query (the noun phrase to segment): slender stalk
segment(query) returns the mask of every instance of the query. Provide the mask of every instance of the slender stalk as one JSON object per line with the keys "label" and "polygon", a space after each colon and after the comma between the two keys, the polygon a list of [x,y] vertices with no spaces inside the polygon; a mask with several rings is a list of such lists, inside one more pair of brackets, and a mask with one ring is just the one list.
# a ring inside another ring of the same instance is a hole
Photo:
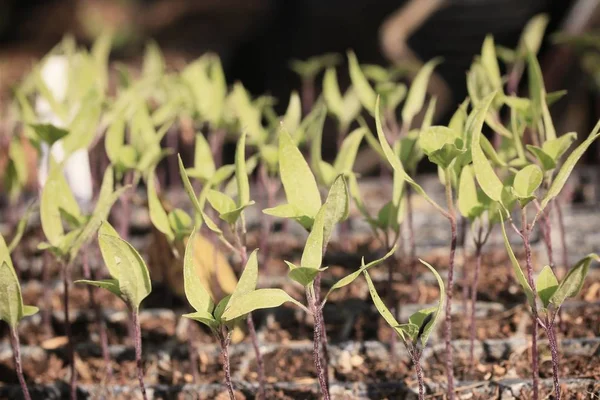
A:
{"label": "slender stalk", "polygon": [[[541,224],[543,236],[544,243],[546,247],[548,257],[549,265],[555,273],[555,265],[554,261],[552,241],[551,232],[550,209],[545,209],[547,210],[542,211],[542,224]],[[552,204],[550,202],[550,207]]]}
{"label": "slender stalk", "polygon": [[407,348],[412,361],[414,366],[417,377],[419,394],[418,396],[419,400],[425,400],[425,389],[423,372],[420,360],[422,354],[416,354],[415,348]]}
{"label": "slender stalk", "polygon": [[[318,313],[319,323],[321,327],[320,335],[321,339],[322,363],[325,373],[325,378],[328,389],[329,387],[329,362],[330,360],[328,348],[328,340],[325,325],[323,313],[323,307],[318,306]],[[321,296],[321,274],[318,274],[314,281],[315,291],[315,300],[317,304],[321,304],[320,300]]]}
{"label": "slender stalk", "polygon": [[[52,334],[51,320],[52,316],[52,311],[51,290],[44,290],[43,301],[45,305],[42,312],[42,323],[45,337],[50,337]],[[48,288],[50,287],[50,276],[52,264],[54,260],[49,252],[45,252],[43,258],[44,262],[42,272],[42,279],[43,287]]]}
{"label": "slender stalk", "polygon": [[[98,328],[102,354],[105,366],[105,378],[106,382],[112,380],[113,374],[108,344],[108,340],[105,321],[101,310],[95,298],[95,291],[93,285],[86,285],[87,287],[90,306],[93,310]],[[86,246],[83,250],[82,256],[83,272],[84,278],[90,280],[94,279],[92,272],[89,266],[88,257],[88,247]]]}
{"label": "slender stalk", "polygon": [[[451,229],[451,239],[449,260],[448,273],[448,280],[446,292],[445,338],[447,384],[447,394],[448,400],[454,400],[454,385],[453,362],[453,351],[451,341],[451,335],[452,323],[451,316],[453,292],[454,280],[454,271],[455,255],[457,244],[457,223],[452,194],[452,188],[450,179],[446,179],[445,187],[446,199],[448,209],[447,213]],[[448,172],[447,177],[451,176]]]}
{"label": "slender stalk", "polygon": [[210,134],[208,139],[210,148],[212,153],[215,165],[219,168],[222,164],[223,154],[223,149],[225,138],[226,131],[221,128],[219,129],[211,129]]}
{"label": "slender stalk", "polygon": [[[476,244],[475,256],[476,260],[471,289],[470,318],[470,327],[469,350],[469,370],[472,374],[474,366],[474,344],[476,333],[476,321],[475,316],[476,308],[477,290],[482,260],[482,246],[481,242]],[[480,236],[481,234],[481,227],[480,229]]]}
{"label": "slender stalk", "polygon": [[219,337],[221,350],[221,354],[223,361],[223,369],[225,376],[225,381],[227,389],[229,394],[230,400],[236,400],[230,370],[230,366],[229,353],[228,349],[231,339],[231,334],[222,332],[218,335]]}
{"label": "slender stalk", "polygon": [[12,347],[13,353],[13,358],[19,382],[22,390],[23,396],[25,400],[32,400],[27,386],[25,380],[22,367],[21,358],[20,343],[17,328],[10,326],[10,342]]}
{"label": "slender stalk", "polygon": [[[256,359],[259,378],[259,390],[257,398],[260,399],[266,399],[265,385],[266,381],[264,369],[264,362],[260,348],[258,339],[251,313],[248,313],[246,321],[250,336]],[[245,268],[248,257],[246,243],[246,232],[245,223],[242,215],[242,236],[240,236],[235,228],[232,229],[235,233],[237,249],[241,258],[242,268]]]}
{"label": "slender stalk", "polygon": [[559,359],[558,344],[555,330],[554,323],[547,318],[546,319],[546,331],[548,338],[551,354],[552,361],[553,379],[555,394],[555,400],[561,400],[561,390],[559,382]]}
{"label": "slender stalk", "polygon": [[169,186],[173,187],[179,184],[180,180],[179,174],[179,170],[177,158],[177,153],[179,153],[179,139],[178,130],[172,128],[167,132],[165,140],[167,148],[171,149],[173,152],[173,154],[167,158],[168,174],[168,182]]}
{"label": "slender stalk", "polygon": [[302,78],[301,90],[301,94],[302,112],[304,116],[310,113],[313,107],[315,100],[315,75],[309,75]]}
{"label": "slender stalk", "polygon": [[[537,342],[538,330],[538,316],[537,307],[533,306],[532,309],[533,320],[532,331],[532,372],[533,400],[539,400],[539,363]],[[534,293],[536,292],[535,283],[533,276],[533,269],[531,253],[530,238],[530,225],[527,223],[526,210],[524,207],[521,212],[522,220],[522,225],[521,232],[524,244],[526,256],[526,269],[528,282]]]}
{"label": "slender stalk", "polygon": [[322,321],[319,315],[320,311],[315,292],[316,281],[314,286],[307,289],[307,297],[314,319],[313,355],[314,362],[317,375],[323,400],[330,400],[330,397],[327,383],[326,372],[323,368],[321,360],[321,351],[320,353],[321,345]]}
{"label": "slender stalk", "polygon": [[339,151],[341,148],[342,144],[344,140],[347,135],[348,131],[348,127],[346,126],[342,126],[341,123],[338,130],[337,139],[337,150]]}
{"label": "slender stalk", "polygon": [[68,360],[70,364],[70,396],[71,400],[76,400],[77,398],[76,391],[77,393],[77,371],[75,365],[74,345],[70,320],[69,304],[70,278],[70,264],[66,264],[62,261],[61,269],[63,284],[63,300],[64,322],[64,327],[68,342]]}
{"label": "slender stalk", "polygon": [[137,370],[138,380],[143,399],[147,400],[147,395],[145,386],[144,381],[144,375],[142,357],[142,344],[141,329],[139,319],[139,309],[132,309],[131,314],[132,322],[134,330],[134,337],[135,355]]}

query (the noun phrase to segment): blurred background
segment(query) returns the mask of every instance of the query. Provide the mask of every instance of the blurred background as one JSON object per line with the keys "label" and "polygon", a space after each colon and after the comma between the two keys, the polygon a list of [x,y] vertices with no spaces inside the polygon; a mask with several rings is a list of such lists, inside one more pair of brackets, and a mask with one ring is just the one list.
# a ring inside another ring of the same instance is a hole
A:
{"label": "blurred background", "polygon": [[[497,45],[515,49],[526,22],[536,14],[547,13],[550,18],[540,56],[548,90],[568,89],[569,94],[552,108],[559,132],[576,131],[583,134],[589,131],[599,116],[597,64],[600,41],[593,38],[582,45],[563,38],[592,32],[598,19],[597,0],[259,0],[2,0],[0,6],[0,98],[6,101],[10,98],[10,89],[33,63],[60,41],[67,32],[83,44],[90,44],[106,27],[115,31],[115,47],[111,56],[113,60],[139,66],[145,44],[151,39],[159,44],[170,67],[176,68],[208,51],[217,52],[222,59],[228,81],[241,80],[254,95],[267,93],[278,99],[288,99],[291,90],[300,90],[301,81],[290,67],[290,61],[330,52],[342,54],[353,48],[362,64],[418,64],[440,55],[445,60],[437,69],[431,89],[438,97],[437,123],[443,123],[466,96],[465,75],[486,34],[493,34]],[[338,70],[340,84],[348,83],[347,68],[342,65]],[[598,158],[599,151],[598,146],[588,153],[588,163]],[[288,101],[282,100],[277,104],[277,111],[284,113]],[[315,80],[318,95],[321,78]],[[556,34],[562,32],[563,40],[557,40]]]}

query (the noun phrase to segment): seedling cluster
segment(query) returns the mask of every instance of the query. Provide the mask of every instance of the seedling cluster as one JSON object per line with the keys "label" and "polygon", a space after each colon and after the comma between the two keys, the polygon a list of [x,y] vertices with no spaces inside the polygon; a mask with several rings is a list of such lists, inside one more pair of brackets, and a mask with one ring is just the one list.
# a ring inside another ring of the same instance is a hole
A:
{"label": "seedling cluster", "polygon": [[[538,400],[538,330],[541,326],[550,343],[556,399],[562,398],[559,376],[560,349],[555,327],[562,303],[578,294],[596,254],[587,255],[571,268],[554,263],[549,212],[560,209],[559,195],[577,162],[600,133],[600,124],[576,147],[577,133],[557,134],[548,107],[565,93],[546,93],[536,55],[547,20],[539,15],[527,26],[517,50],[498,48],[488,36],[467,75],[468,98],[459,106],[447,126],[434,126],[435,98],[427,98],[428,81],[441,59],[427,61],[405,85],[402,70],[360,65],[353,51],[346,54],[352,86],[342,95],[335,66],[343,60],[339,55],[327,55],[291,65],[302,78],[302,96],[292,92],[286,114],[278,116],[271,97],[252,98],[241,82],[228,87],[218,56],[207,54],[176,72],[168,71],[158,46],[149,44],[139,77],[120,65],[115,89],[109,87],[110,36],[101,36],[90,51],[78,48],[69,37],[50,53],[15,90],[15,108],[22,126],[9,141],[9,167],[4,179],[14,205],[21,197],[29,174],[21,140],[28,140],[40,151],[39,214],[46,239],[38,248],[51,254],[62,270],[65,329],[69,342],[71,399],[77,397],[77,378],[68,304],[74,271],[97,241],[108,274],[97,270],[74,282],[106,289],[124,301],[130,313],[140,389],[146,399],[139,314],[141,303],[152,291],[151,276],[143,258],[128,241],[132,197],[143,183],[151,222],[167,241],[176,264],[181,262],[185,295],[192,310],[183,316],[207,326],[221,346],[226,387],[232,400],[236,395],[230,372],[229,347],[235,330],[246,324],[257,359],[258,398],[269,398],[260,345],[251,313],[291,303],[313,319],[314,365],[323,399],[330,399],[328,342],[323,310],[331,292],[365,278],[373,304],[407,350],[417,374],[419,398],[425,398],[425,375],[420,359],[437,322],[443,319],[447,374],[447,399],[455,398],[451,328],[459,220],[465,219],[473,234],[476,265],[464,265],[472,274],[470,301],[471,362],[473,366],[477,288],[483,250],[493,229],[500,227],[516,279],[524,292],[532,317],[532,366],[533,398]],[[412,220],[414,195],[421,196],[448,221],[451,238],[446,283],[433,266],[419,259],[439,285],[439,301],[400,322],[392,289],[384,301],[377,292],[369,271],[386,263],[391,281],[398,268],[413,268],[417,257]],[[289,279],[305,288],[305,300],[295,298],[280,288],[257,287],[261,266],[270,260],[269,244],[265,238],[258,249],[247,248],[247,210],[261,207],[262,237],[267,238],[275,220],[299,224],[308,232],[299,264],[286,259]],[[324,284],[328,269],[323,262],[330,240],[347,228],[351,204],[355,205],[380,243],[382,258],[356,265],[354,271],[328,287]],[[9,324],[16,369],[25,398],[30,398],[20,364],[18,322],[38,309],[23,305],[19,283],[10,255],[23,235],[30,212],[15,227],[10,245],[0,238],[0,318]],[[354,165],[363,139],[392,175],[392,196],[374,216],[363,199]],[[214,277],[198,268],[194,249],[202,229],[239,262],[240,268],[224,272],[233,283],[216,292]],[[439,204],[416,180],[417,165],[424,157],[437,166],[446,204]],[[89,150],[101,142],[110,164],[105,168],[96,200],[80,185],[94,187],[95,174],[77,175],[76,170],[90,171]],[[336,121],[339,152],[332,164],[322,159],[323,125],[328,115]],[[541,269],[532,262],[531,232],[540,221],[550,263]],[[167,184],[183,184],[192,213],[166,205],[162,200]],[[178,151],[178,132],[191,131],[195,142],[193,165],[187,167]],[[237,140],[234,164],[224,164],[222,151],[225,140]],[[53,65],[69,78],[61,87],[48,77]],[[528,97],[517,96],[519,79],[528,71]],[[267,199],[252,200],[251,180],[254,176]],[[515,230],[524,247],[509,243],[507,229]],[[324,70],[322,97],[315,96],[315,81]],[[514,255],[524,249],[525,269]],[[282,187],[285,201],[282,205],[276,201]],[[508,72],[501,76],[499,57]],[[108,364],[107,343],[102,346]],[[106,222],[112,215],[116,228]],[[402,240],[405,226],[409,236]]]}

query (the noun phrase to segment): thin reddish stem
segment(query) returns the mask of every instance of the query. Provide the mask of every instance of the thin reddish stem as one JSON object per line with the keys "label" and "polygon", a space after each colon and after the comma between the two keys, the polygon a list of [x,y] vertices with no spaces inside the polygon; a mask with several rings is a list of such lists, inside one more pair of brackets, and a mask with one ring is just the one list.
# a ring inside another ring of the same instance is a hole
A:
{"label": "thin reddish stem", "polygon": [[10,326],[10,341],[13,352],[13,358],[18,378],[23,394],[24,400],[32,400],[24,377],[22,366],[21,358],[20,343],[18,333],[16,327]]}
{"label": "thin reddish stem", "polygon": [[144,381],[144,376],[142,356],[142,345],[141,328],[139,318],[139,310],[135,309],[132,309],[131,314],[132,318],[132,322],[134,330],[134,337],[135,355],[137,370],[137,375],[139,384],[143,399],[147,400],[147,395],[145,386]]}
{"label": "thin reddish stem", "polygon": [[221,350],[221,354],[223,361],[223,369],[225,376],[225,381],[227,389],[229,394],[230,400],[234,400],[236,399],[233,385],[231,377],[230,368],[229,351],[228,349],[230,342],[231,337],[230,334],[223,334],[222,332],[218,335],[219,337]]}
{"label": "thin reddish stem", "polygon": [[[455,256],[457,244],[457,223],[452,194],[452,187],[449,179],[445,185],[446,198],[448,209],[447,213],[451,229],[451,236],[450,251],[448,269],[448,279],[446,291],[445,330],[446,368],[447,380],[447,394],[448,400],[452,400],[456,397],[454,395],[453,352],[451,340],[452,320],[451,314],[452,306],[454,279],[454,272]],[[445,175],[450,177],[450,174]]]}

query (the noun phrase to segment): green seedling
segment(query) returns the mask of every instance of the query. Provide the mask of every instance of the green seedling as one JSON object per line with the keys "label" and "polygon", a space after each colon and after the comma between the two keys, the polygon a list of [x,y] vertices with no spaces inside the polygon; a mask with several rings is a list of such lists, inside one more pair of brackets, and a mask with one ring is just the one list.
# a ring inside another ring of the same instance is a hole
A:
{"label": "green seedling", "polygon": [[326,70],[323,81],[323,96],[330,114],[337,120],[338,126],[337,144],[338,150],[338,155],[341,150],[343,142],[353,121],[357,118],[361,110],[361,104],[355,89],[351,87],[342,95],[338,83],[337,74],[335,68],[331,67]]}
{"label": "green seedling", "polygon": [[[69,358],[71,362],[71,396],[75,397],[76,389],[76,373],[74,361],[74,347],[71,329],[69,311],[69,302],[72,268],[75,261],[81,249],[86,247],[101,224],[107,218],[114,203],[128,187],[123,188],[113,191],[114,183],[113,168],[109,167],[105,172],[96,206],[91,215],[83,214],[70,190],[62,173],[62,169],[57,164],[52,171],[41,193],[40,208],[40,214],[42,229],[48,242],[42,243],[37,247],[51,252],[61,267],[61,272],[63,284],[63,302],[65,321],[65,330],[69,344]],[[108,355],[107,343],[103,342],[103,354]]]}
{"label": "green seedling", "polygon": [[32,400],[24,377],[21,361],[21,354],[18,330],[18,324],[24,318],[35,314],[39,311],[37,307],[25,305],[23,303],[19,281],[11,259],[9,250],[1,234],[0,237],[0,320],[4,321],[9,325],[10,335],[10,341],[13,353],[14,364],[22,391],[24,399]]}
{"label": "green seedling", "polygon": [[438,283],[440,294],[438,304],[418,311],[409,317],[409,322],[404,324],[399,324],[392,314],[381,299],[376,290],[366,268],[362,271],[367,282],[373,303],[386,322],[391,326],[402,341],[412,360],[417,375],[419,392],[419,399],[425,399],[425,390],[423,373],[420,361],[422,354],[430,335],[434,328],[442,312],[445,292],[443,281],[435,269],[429,264],[422,260],[420,260],[434,275]]}
{"label": "green seedling", "polygon": [[122,239],[110,224],[104,221],[98,232],[98,240],[103,259],[112,279],[98,281],[86,280],[79,280],[74,283],[82,283],[106,289],[120,298],[126,303],[129,309],[134,330],[133,337],[139,384],[143,399],[147,400],[142,360],[142,346],[141,331],[139,319],[139,311],[141,302],[149,295],[152,289],[149,272],[144,261],[138,252],[126,241]]}
{"label": "green seedling", "polygon": [[341,62],[341,55],[334,53],[329,53],[318,56],[314,56],[306,60],[292,60],[289,67],[301,78],[301,94],[303,115],[307,115],[312,109],[316,99],[315,92],[315,80],[318,74],[325,69],[335,66]]}

